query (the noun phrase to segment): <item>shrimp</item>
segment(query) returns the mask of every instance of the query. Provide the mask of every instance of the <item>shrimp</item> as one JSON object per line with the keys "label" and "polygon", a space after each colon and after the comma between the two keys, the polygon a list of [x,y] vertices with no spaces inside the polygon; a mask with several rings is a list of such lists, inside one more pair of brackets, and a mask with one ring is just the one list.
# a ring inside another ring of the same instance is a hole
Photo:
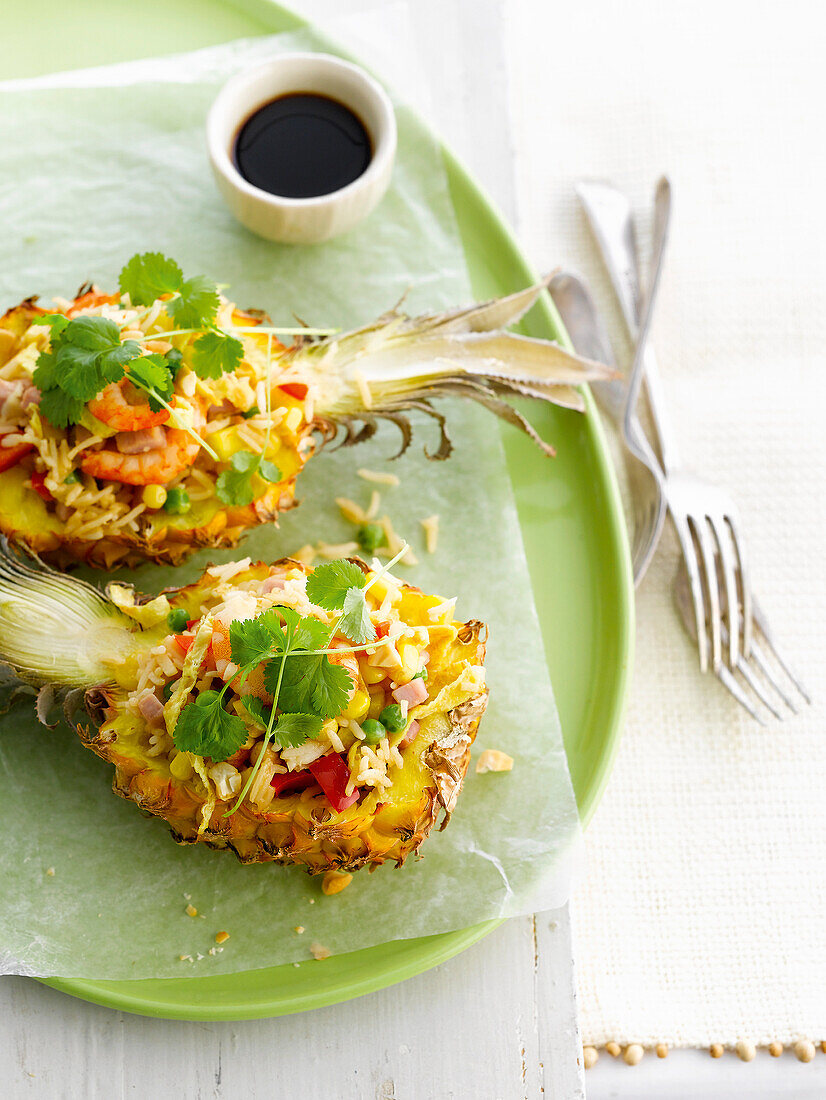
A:
{"label": "shrimp", "polygon": [[138,392],[129,383],[128,377],[124,377],[119,382],[110,384],[100,393],[87,403],[89,412],[99,420],[118,431],[131,432],[147,429],[164,423],[170,418],[168,410],[163,408],[156,412],[152,410],[147,401],[133,403],[126,397]]}
{"label": "shrimp", "polygon": [[[119,435],[114,436],[115,449],[107,447],[95,451],[87,450],[79,460],[82,471],[94,477],[134,485],[167,484],[195,463],[200,444],[192,435],[181,429],[160,427],[158,431],[157,446],[134,453],[123,453],[118,446]],[[204,426],[203,412],[195,405],[194,429],[199,430]],[[176,405],[188,407],[180,398],[175,398]],[[132,450],[130,443],[135,437],[131,435],[127,448]]]}
{"label": "shrimp", "polygon": [[74,299],[66,310],[66,316],[73,317],[83,310],[105,304],[118,304],[120,300],[120,294],[106,294],[93,285]]}

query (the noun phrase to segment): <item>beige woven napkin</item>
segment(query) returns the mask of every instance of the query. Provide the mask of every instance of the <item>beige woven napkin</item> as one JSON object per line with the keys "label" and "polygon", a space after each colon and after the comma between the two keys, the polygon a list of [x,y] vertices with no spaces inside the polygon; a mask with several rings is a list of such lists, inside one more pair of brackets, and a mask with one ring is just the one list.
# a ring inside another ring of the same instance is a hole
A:
{"label": "beige woven napkin", "polygon": [[677,559],[671,531],[638,597],[637,657],[625,734],[607,792],[587,832],[588,870],[574,903],[583,1040],[693,1045],[826,1039],[826,690],[826,478],[826,233],[824,115],[826,85],[817,30],[798,17],[807,7],[764,8],[724,2],[666,5],[640,0],[622,5],[568,5],[563,20],[513,5],[509,42],[522,236],[538,268],[567,263],[589,275],[602,305],[609,301],[607,286],[574,196],[573,183],[583,176],[607,176],[627,188],[640,208],[648,207],[656,175],[667,170],[675,188],[674,226],[654,336],[685,458],[696,471],[729,485],[740,505],[755,590],[792,663],[815,694],[815,706],[763,729],[749,719],[712,677],[700,677],[693,647],[683,632],[669,593]]}

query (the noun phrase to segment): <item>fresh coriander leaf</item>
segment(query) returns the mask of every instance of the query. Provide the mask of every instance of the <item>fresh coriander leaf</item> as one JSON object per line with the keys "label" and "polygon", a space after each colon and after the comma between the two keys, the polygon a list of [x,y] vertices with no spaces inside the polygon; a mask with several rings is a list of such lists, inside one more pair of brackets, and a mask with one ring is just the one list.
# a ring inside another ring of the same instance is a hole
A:
{"label": "fresh coriander leaf", "polygon": [[45,351],[40,353],[32,377],[34,384],[42,391],[58,386],[60,376],[57,366],[56,355],[52,352]]}
{"label": "fresh coriander leaf", "polygon": [[217,479],[216,490],[218,497],[225,503],[230,505],[243,506],[250,504],[255,499],[255,493],[252,486],[252,477],[258,467],[259,457],[251,452],[240,451],[231,456],[230,463],[231,469],[221,473]]}
{"label": "fresh coriander leaf", "polygon": [[273,634],[269,623],[264,621],[263,617],[231,622],[230,629],[231,654],[233,663],[244,669],[254,667],[270,656],[274,645]]}
{"label": "fresh coriander leaf", "polygon": [[347,705],[353,684],[352,676],[346,667],[332,664],[326,655],[306,655],[298,653],[287,656],[277,656],[266,664],[264,676],[266,689],[275,694],[281,674],[281,684],[278,699],[278,706],[291,712],[314,713],[326,718],[336,717]]}
{"label": "fresh coriander leaf", "polygon": [[211,331],[198,338],[193,345],[191,361],[192,368],[201,379],[219,379],[224,372],[233,372],[242,360],[244,351],[243,346],[240,341],[221,331]]}
{"label": "fresh coriander leaf", "polygon": [[304,650],[311,650],[328,648],[330,628],[312,616],[301,617],[294,636],[294,648]]}
{"label": "fresh coriander leaf", "polygon": [[245,419],[250,419],[256,416],[260,415],[260,411],[257,405],[254,405],[249,409],[241,412],[241,416]]}
{"label": "fresh coriander leaf", "polygon": [[346,560],[340,559],[316,567],[308,577],[306,589],[308,597],[312,603],[327,610],[339,610],[343,607],[347,591],[352,588],[364,588],[366,581],[365,576],[360,567]]}
{"label": "fresh coriander leaf", "polygon": [[180,296],[170,299],[166,307],[167,311],[174,319],[177,326],[181,328],[193,328],[206,327],[214,322],[220,302],[216,284],[204,276],[196,276],[181,283],[179,287]]}
{"label": "fresh coriander leaf", "polygon": [[35,325],[47,325],[51,331],[50,339],[53,340],[59,336],[69,323],[69,318],[64,314],[58,313],[54,313],[36,317],[32,323]]}
{"label": "fresh coriander leaf", "polygon": [[255,696],[249,695],[245,695],[240,698],[243,705],[252,718],[262,726],[266,730],[269,726],[271,714],[271,708],[265,706],[262,700]]}
{"label": "fresh coriander leaf", "polygon": [[320,661],[317,673],[312,683],[311,692],[312,711],[328,718],[336,717],[347,707],[354,684],[352,676],[347,667],[331,663],[326,655],[309,659]]}
{"label": "fresh coriander leaf", "polygon": [[183,358],[180,350],[174,347],[165,353],[164,357],[166,361],[167,367],[172,375],[173,379],[176,378],[177,374],[181,367]]}
{"label": "fresh coriander leaf", "polygon": [[254,492],[252,488],[249,473],[232,470],[221,472],[216,482],[216,494],[221,501],[228,505],[242,507],[250,504],[254,499]]}
{"label": "fresh coriander leaf", "polygon": [[98,368],[106,384],[118,381],[123,376],[125,364],[141,355],[141,347],[136,341],[128,340],[118,345],[100,352],[98,358]]}
{"label": "fresh coriander leaf", "polygon": [[70,424],[78,423],[84,411],[85,402],[58,388],[51,388],[42,392],[39,408],[40,414],[56,428],[65,428]]}
{"label": "fresh coriander leaf", "polygon": [[243,745],[248,735],[246,724],[237,716],[229,714],[223,707],[221,697],[218,692],[208,690],[200,693],[195,700],[183,708],[173,733],[173,740],[178,751],[189,751],[201,756],[209,756],[215,761],[225,760]]}
{"label": "fresh coriander leaf", "polygon": [[58,348],[56,354],[57,384],[72,395],[86,401],[95,396],[103,387],[102,377],[97,368],[98,351],[77,346],[64,341]]}
{"label": "fresh coriander leaf", "polygon": [[117,324],[112,320],[98,316],[83,316],[71,320],[65,328],[62,334],[64,339],[75,346],[97,352],[106,351],[121,344],[120,330]]}
{"label": "fresh coriander leaf", "polygon": [[278,467],[273,463],[268,460],[262,459],[259,464],[257,472],[260,477],[271,483],[276,483],[281,480],[282,474]]}
{"label": "fresh coriander leaf", "polygon": [[122,293],[129,295],[133,305],[150,305],[163,294],[178,291],[183,283],[183,274],[179,266],[172,260],[159,253],[148,252],[134,255],[120,272],[119,287]]}
{"label": "fresh coriander leaf", "polygon": [[323,723],[323,719],[317,715],[302,713],[282,713],[278,718],[274,730],[274,734],[280,748],[298,747],[308,740],[317,737],[321,730]]}
{"label": "fresh coriander leaf", "polygon": [[350,588],[346,593],[343,606],[343,613],[339,621],[337,630],[358,645],[373,641],[375,637],[375,629],[370,618],[364,591],[359,588]]}
{"label": "fresh coriander leaf", "polygon": [[[132,360],[128,374],[129,380],[143,389],[150,390],[168,402],[174,392],[174,381],[164,357],[155,353]],[[157,412],[164,407],[150,391],[148,395],[150,408]]]}

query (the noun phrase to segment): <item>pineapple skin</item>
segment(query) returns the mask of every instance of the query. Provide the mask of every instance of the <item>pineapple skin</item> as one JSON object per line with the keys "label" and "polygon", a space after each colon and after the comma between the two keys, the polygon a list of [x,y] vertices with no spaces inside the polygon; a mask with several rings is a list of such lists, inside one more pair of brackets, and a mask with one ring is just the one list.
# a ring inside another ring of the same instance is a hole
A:
{"label": "pineapple skin", "polygon": [[[470,750],[489,697],[485,688],[456,694],[456,703],[424,720],[415,740],[405,750],[404,782],[395,782],[380,805],[369,792],[351,808],[336,814],[322,796],[303,802],[298,794],[275,799],[269,811],[257,812],[246,802],[230,819],[223,816],[229,804],[218,800],[205,827],[198,827],[204,800],[197,797],[187,781],[178,780],[155,758],[149,758],[132,745],[124,747],[113,730],[101,730],[105,710],[116,699],[111,690],[103,687],[88,691],[85,705],[94,725],[76,725],[82,743],[115,767],[113,791],[149,814],[165,819],[179,845],[202,843],[213,849],[232,851],[242,863],[272,862],[304,865],[310,874],[322,874],[331,869],[350,871],[391,861],[399,868],[419,848],[441,816],[440,828],[444,829],[454,809],[470,762]],[[448,677],[466,663],[483,666],[487,628],[483,622],[454,623],[459,632],[431,673]],[[199,602],[204,583],[203,578],[193,585],[165,591],[172,607]],[[305,566],[289,558],[273,564],[286,564],[309,572]],[[424,595],[414,586],[402,585],[403,592]],[[270,569],[259,562],[249,569]]]}

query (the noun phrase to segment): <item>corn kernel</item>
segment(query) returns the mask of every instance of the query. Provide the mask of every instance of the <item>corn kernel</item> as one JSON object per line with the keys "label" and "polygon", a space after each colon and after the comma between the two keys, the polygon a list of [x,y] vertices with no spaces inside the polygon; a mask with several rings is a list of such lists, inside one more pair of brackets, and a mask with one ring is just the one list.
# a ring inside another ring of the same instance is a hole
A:
{"label": "corn kernel", "polygon": [[144,487],[142,494],[142,502],[150,509],[160,509],[165,503],[167,496],[167,491],[162,485],[148,485]]}
{"label": "corn kernel", "polygon": [[352,874],[333,871],[329,871],[324,876],[322,882],[322,890],[324,894],[330,896],[338,894],[346,888],[352,880]]}
{"label": "corn kernel", "polygon": [[370,704],[370,697],[367,692],[361,689],[357,689],[347,707],[343,713],[347,717],[358,721],[366,715]]}
{"label": "corn kernel", "polygon": [[367,718],[378,719],[385,706],[385,694],[383,690],[379,690],[370,693],[370,705],[368,711]]}
{"label": "corn kernel", "polygon": [[194,770],[187,752],[178,752],[170,764],[170,773],[176,778],[182,780],[189,779],[192,775]]}
{"label": "corn kernel", "polygon": [[383,681],[386,675],[384,669],[371,666],[365,663],[361,665],[360,669],[363,680],[368,685],[374,685]]}
{"label": "corn kernel", "polygon": [[230,937],[229,933],[225,931],[219,931],[215,937],[215,942],[218,944],[222,944],[226,942]]}

